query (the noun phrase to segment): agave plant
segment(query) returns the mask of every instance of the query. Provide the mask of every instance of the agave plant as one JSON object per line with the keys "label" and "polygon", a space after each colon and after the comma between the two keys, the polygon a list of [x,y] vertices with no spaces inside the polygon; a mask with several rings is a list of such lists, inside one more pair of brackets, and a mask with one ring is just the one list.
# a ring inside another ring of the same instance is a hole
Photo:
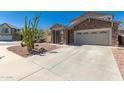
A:
{"label": "agave plant", "polygon": [[27,47],[28,51],[30,52],[34,47],[35,33],[37,31],[37,27],[39,22],[39,16],[35,16],[33,20],[33,21],[27,19],[29,18],[25,17],[25,25],[23,29],[22,28],[23,41]]}

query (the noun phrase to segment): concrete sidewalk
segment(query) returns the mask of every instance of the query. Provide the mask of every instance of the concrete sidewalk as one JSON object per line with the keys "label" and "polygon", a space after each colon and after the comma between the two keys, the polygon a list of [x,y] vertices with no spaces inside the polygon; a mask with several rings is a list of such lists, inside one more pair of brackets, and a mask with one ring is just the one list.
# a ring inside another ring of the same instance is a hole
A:
{"label": "concrete sidewalk", "polygon": [[0,41],[0,46],[7,45],[18,45],[22,42],[20,41]]}
{"label": "concrete sidewalk", "polygon": [[[4,81],[11,80],[21,80],[31,75],[35,75],[35,73],[43,71],[46,71],[42,74],[44,74],[41,78],[40,80],[64,80],[59,77],[48,71],[44,70],[45,69],[41,66],[37,66],[39,65],[33,63],[29,60],[27,60],[27,59],[17,55],[11,52],[6,49],[9,46],[0,46],[0,54],[1,52],[0,57],[1,57],[0,62],[0,80]],[[38,78],[37,80],[39,80]]]}

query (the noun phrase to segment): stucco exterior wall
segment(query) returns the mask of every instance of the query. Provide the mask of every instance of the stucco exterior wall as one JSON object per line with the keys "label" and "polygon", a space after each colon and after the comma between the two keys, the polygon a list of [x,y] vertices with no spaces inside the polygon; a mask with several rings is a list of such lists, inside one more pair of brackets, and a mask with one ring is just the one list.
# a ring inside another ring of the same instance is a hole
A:
{"label": "stucco exterior wall", "polygon": [[112,35],[112,46],[118,46],[119,42],[118,44],[119,41],[118,40],[118,35],[119,31],[118,28],[118,24],[113,24]]}
{"label": "stucco exterior wall", "polygon": [[106,28],[110,28],[111,26],[111,22],[104,21],[95,19],[86,19],[86,20],[79,24],[75,26],[74,27],[75,32],[76,30],[80,30],[93,29]]}

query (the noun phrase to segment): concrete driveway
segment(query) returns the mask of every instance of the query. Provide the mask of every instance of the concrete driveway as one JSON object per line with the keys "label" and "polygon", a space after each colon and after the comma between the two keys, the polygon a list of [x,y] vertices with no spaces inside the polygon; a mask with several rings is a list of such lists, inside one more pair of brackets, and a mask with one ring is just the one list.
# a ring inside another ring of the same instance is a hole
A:
{"label": "concrete driveway", "polygon": [[[53,74],[57,75],[65,80],[122,80],[122,78],[115,60],[112,54],[111,49],[110,47],[104,46],[97,46],[89,45],[86,45],[82,46],[70,46],[63,49],[59,49],[57,52],[57,50],[52,53],[51,53],[46,56],[42,57],[38,56],[34,56],[28,59],[30,60],[34,63],[38,65],[43,67],[43,68],[48,70],[48,71],[53,73]],[[37,78],[35,79],[35,75],[32,75],[28,77],[23,80],[38,80],[37,79]]]}
{"label": "concrete driveway", "polygon": [[104,46],[97,46],[89,45],[86,45],[82,46],[66,46],[62,48],[52,51],[42,56],[40,56],[36,55],[31,57],[25,58],[23,58],[11,52],[7,51],[5,46],[0,46],[0,52],[3,52],[0,56],[4,56],[7,58],[4,58],[0,59],[0,80],[122,80],[122,78],[118,68],[115,60],[112,54],[111,49],[110,47]]}

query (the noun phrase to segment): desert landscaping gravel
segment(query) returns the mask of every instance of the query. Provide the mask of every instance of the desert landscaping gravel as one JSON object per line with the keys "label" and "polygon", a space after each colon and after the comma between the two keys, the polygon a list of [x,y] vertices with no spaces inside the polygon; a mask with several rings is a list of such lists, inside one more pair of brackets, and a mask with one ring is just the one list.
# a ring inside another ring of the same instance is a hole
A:
{"label": "desert landscaping gravel", "polygon": [[114,56],[116,60],[121,73],[124,80],[124,47],[114,47],[113,49],[112,47],[112,51]]}
{"label": "desert landscaping gravel", "polygon": [[[12,53],[16,53],[16,54],[21,56],[24,57],[28,57],[33,55],[34,54],[30,54],[27,49],[27,47],[22,47],[18,45],[19,46],[12,46],[7,48],[8,50],[14,52]],[[47,52],[52,50],[60,48],[61,46],[56,45],[52,44],[44,43],[37,43],[36,45],[35,43],[35,48],[45,48],[43,49],[47,50]]]}

